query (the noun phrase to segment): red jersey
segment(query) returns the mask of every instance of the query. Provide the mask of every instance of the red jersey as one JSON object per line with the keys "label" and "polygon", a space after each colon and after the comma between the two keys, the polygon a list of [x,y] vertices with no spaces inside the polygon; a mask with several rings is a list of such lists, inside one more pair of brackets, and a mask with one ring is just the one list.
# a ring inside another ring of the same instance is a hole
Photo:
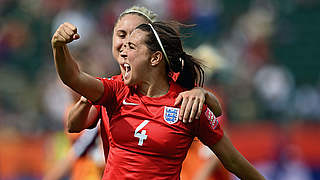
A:
{"label": "red jersey", "polygon": [[106,110],[101,112],[103,116],[108,116],[110,120],[107,118],[102,118],[106,137],[102,138],[109,141],[109,149],[107,161],[103,179],[176,179],[180,179],[180,172],[182,163],[195,136],[199,138],[205,145],[212,146],[222,138],[223,132],[217,120],[211,111],[205,106],[200,118],[201,119],[189,124],[185,124],[178,120],[179,108],[173,106],[176,98],[180,92],[185,90],[173,82],[170,83],[170,87],[168,93],[164,96],[152,98],[141,94],[133,88],[125,85],[122,81],[118,81],[110,79],[99,79],[103,82],[104,88],[104,96],[96,103],[104,106]]}
{"label": "red jersey", "polygon": [[[104,106],[96,105],[95,104],[96,110],[97,108],[99,115],[99,119],[100,117],[102,121],[100,124],[100,133],[102,141],[104,153],[105,161],[107,163],[108,156],[109,150],[109,138],[107,132],[107,130],[105,126],[106,124],[102,122],[108,122],[109,122],[109,118],[107,112],[106,113],[106,108]],[[117,81],[123,81],[122,79],[122,75],[120,74],[121,75],[112,76],[112,77],[108,79],[111,79]],[[98,79],[100,79],[99,77]]]}

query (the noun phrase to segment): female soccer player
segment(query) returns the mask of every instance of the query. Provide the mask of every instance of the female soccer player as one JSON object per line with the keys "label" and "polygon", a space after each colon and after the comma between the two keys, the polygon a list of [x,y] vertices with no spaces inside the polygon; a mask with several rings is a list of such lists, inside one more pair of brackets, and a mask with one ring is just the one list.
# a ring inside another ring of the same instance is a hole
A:
{"label": "female soccer player", "polygon": [[[125,41],[128,39],[129,35],[133,30],[137,26],[142,23],[149,23],[156,20],[156,14],[146,8],[134,6],[130,8],[125,10],[119,17],[115,25],[113,35],[112,52],[115,59],[120,63],[120,50]],[[209,106],[216,116],[221,116],[221,108],[219,103],[215,96],[211,93],[202,88],[195,87],[194,89],[180,93],[176,100],[175,104],[179,104],[182,100],[180,114],[180,119],[183,119],[185,123],[189,119],[190,122],[196,115],[196,119],[198,119],[200,115],[202,106],[206,98],[211,100],[206,100]],[[108,121],[108,116],[104,106],[97,106],[93,107],[91,103],[89,103],[87,99],[82,97],[73,107],[69,113],[69,122],[68,127],[69,132],[79,132],[87,128],[94,127],[100,118],[104,121]],[[103,123],[101,123],[101,129],[102,127],[101,135],[104,148],[105,160],[107,163],[109,144],[109,140],[107,135],[104,130],[105,128]],[[112,79],[122,81],[122,75],[112,77]],[[120,67],[123,73],[125,71]]]}
{"label": "female soccer player", "polygon": [[[120,56],[120,50],[123,44],[127,39],[129,35],[133,30],[137,26],[142,23],[150,23],[156,20],[157,15],[150,10],[143,7],[134,6],[130,8],[125,10],[119,17],[115,25],[113,35],[112,52],[115,59],[119,62]],[[206,102],[209,106],[216,116],[220,116],[222,111],[219,103],[217,99],[213,94],[206,90],[198,87],[191,90],[180,93],[176,100],[175,104],[181,104],[181,108],[180,112],[179,119],[185,122],[189,121],[190,123],[194,118],[198,119],[200,115],[202,108],[205,99],[211,99],[211,101]],[[68,129],[72,132],[78,132],[90,126],[91,127],[96,123],[99,118],[100,107],[96,106],[97,108],[93,108],[86,98],[82,97],[75,105],[70,112],[69,119],[79,119],[75,122],[86,122],[84,123],[78,123],[79,127],[75,129]],[[118,76],[111,77],[116,80],[122,80],[122,76],[118,74]],[[122,73],[124,73],[124,69],[120,67]],[[85,126],[81,125],[85,124]]]}
{"label": "female soccer player", "polygon": [[[178,106],[174,106],[175,99],[183,90],[192,88],[203,79],[202,69],[192,56],[188,55],[183,51],[178,33],[171,27],[163,23],[141,24],[130,36],[128,42],[120,50],[121,59],[120,64],[123,71],[123,81],[117,81],[110,79],[97,79],[81,71],[66,49],[66,42],[70,42],[74,39],[79,38],[75,27],[69,25],[70,31],[63,33],[58,30],[53,37],[52,42],[57,72],[64,83],[91,101],[106,107],[108,114],[111,118],[109,122],[104,122],[110,142],[109,154],[103,179],[178,179],[182,162],[195,135],[205,144],[211,148],[222,162],[226,168],[241,178],[248,179],[265,179],[255,169],[233,146],[223,132],[214,115],[205,105],[199,121],[195,121],[191,124],[184,124],[178,120],[179,110]],[[176,83],[167,76],[171,71],[181,73]]]}

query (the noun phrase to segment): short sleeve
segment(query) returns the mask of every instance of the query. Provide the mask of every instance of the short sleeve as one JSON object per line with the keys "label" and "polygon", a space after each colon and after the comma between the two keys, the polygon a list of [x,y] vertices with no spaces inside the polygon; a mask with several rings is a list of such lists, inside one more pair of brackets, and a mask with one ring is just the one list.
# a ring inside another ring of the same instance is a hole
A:
{"label": "short sleeve", "polygon": [[97,77],[97,79],[101,81],[103,84],[104,88],[104,92],[102,97],[97,101],[96,102],[92,102],[92,104],[97,105],[106,105],[111,103],[115,98],[115,96],[117,88],[117,82],[115,80],[108,78],[103,78]]}
{"label": "short sleeve", "polygon": [[204,106],[204,110],[201,115],[199,120],[195,128],[195,134],[201,141],[203,143],[208,146],[211,146],[215,144],[222,138],[224,133],[220,125],[218,120],[212,111],[206,106]]}

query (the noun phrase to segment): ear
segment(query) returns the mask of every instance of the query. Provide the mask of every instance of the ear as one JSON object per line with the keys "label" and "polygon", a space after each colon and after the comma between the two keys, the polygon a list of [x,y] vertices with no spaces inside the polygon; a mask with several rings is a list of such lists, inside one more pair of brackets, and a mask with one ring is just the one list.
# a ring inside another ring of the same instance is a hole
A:
{"label": "ear", "polygon": [[163,57],[161,52],[159,51],[157,51],[151,55],[151,61],[150,59],[151,66],[156,66],[162,61],[162,57]]}

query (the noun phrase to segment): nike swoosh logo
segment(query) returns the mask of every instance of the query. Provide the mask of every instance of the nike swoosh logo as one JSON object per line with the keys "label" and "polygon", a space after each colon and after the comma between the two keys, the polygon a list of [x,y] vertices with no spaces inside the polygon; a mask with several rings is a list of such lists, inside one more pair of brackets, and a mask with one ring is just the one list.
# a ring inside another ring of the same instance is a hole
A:
{"label": "nike swoosh logo", "polygon": [[140,105],[135,103],[130,103],[126,102],[126,99],[123,100],[123,105],[130,105],[135,106]]}

